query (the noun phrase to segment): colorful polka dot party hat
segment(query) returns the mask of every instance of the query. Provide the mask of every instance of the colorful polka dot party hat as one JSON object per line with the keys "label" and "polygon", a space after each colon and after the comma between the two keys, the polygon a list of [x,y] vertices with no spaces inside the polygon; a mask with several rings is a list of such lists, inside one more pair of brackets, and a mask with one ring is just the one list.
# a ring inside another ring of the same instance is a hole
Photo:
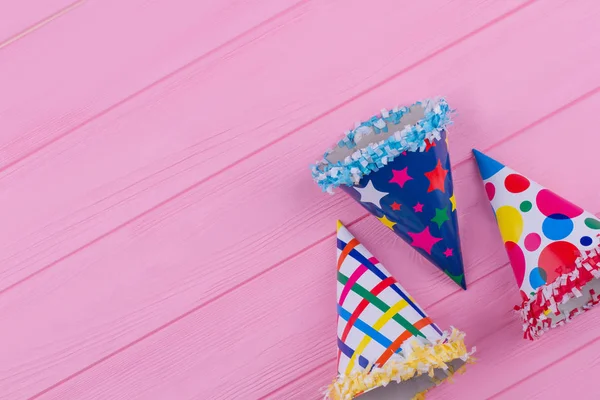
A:
{"label": "colorful polka dot party hat", "polygon": [[409,107],[394,108],[391,112],[386,110],[366,121],[356,124],[356,128],[346,133],[334,149],[326,152],[323,159],[311,167],[313,178],[323,190],[332,193],[334,188],[339,187],[464,289],[466,285],[459,235],[456,207],[447,139],[447,127],[451,123],[449,106],[443,98],[418,102]]}
{"label": "colorful polka dot party hat", "polygon": [[423,399],[426,391],[448,379],[456,372],[462,372],[471,355],[464,344],[464,334],[453,328],[450,333],[443,332],[375,257],[338,221],[337,238],[337,294],[338,328],[337,333],[338,355],[337,360],[338,376],[326,391],[325,399],[338,400],[349,400],[360,396],[360,400],[406,399]]}
{"label": "colorful polka dot party hat", "polygon": [[600,302],[600,261],[599,246],[600,222],[595,216],[533,181],[476,150],[473,150],[484,184],[485,190],[493,208],[500,231],[522,298],[522,304],[516,307],[523,319],[525,338],[535,339],[549,329],[562,325]]}

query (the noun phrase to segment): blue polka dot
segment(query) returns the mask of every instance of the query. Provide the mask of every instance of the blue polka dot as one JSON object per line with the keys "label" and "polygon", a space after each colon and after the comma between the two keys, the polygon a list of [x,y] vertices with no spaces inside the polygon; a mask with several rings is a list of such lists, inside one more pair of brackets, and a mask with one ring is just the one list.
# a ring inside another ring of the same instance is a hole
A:
{"label": "blue polka dot", "polygon": [[571,219],[566,216],[562,214],[552,214],[544,220],[542,226],[542,230],[544,234],[548,239],[555,240],[560,240],[566,238],[573,230],[573,223]]}
{"label": "blue polka dot", "polygon": [[542,269],[535,267],[530,273],[529,277],[529,281],[531,286],[534,290],[543,285],[546,283],[546,272]]}
{"label": "blue polka dot", "polygon": [[589,237],[589,236],[585,236],[580,239],[580,243],[584,246],[588,246],[592,244],[592,238]]}

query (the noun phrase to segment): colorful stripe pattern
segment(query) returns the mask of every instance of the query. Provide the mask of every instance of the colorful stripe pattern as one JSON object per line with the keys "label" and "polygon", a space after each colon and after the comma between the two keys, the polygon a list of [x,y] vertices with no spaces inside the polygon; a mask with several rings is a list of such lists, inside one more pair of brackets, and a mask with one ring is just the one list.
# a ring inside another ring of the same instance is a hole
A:
{"label": "colorful stripe pattern", "polygon": [[338,326],[338,370],[341,375],[348,375],[356,370],[361,370],[374,366],[380,366],[402,353],[402,345],[406,340],[416,337],[433,342],[442,337],[442,332],[413,300],[394,278],[342,224],[338,222],[338,237],[337,241],[338,255],[337,274],[338,288],[337,292]]}

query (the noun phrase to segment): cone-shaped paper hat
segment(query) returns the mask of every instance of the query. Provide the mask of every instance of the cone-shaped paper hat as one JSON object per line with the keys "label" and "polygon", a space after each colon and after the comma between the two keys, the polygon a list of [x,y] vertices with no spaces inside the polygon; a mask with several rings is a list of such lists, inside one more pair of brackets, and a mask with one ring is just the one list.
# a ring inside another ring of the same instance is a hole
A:
{"label": "cone-shaped paper hat", "polygon": [[325,153],[324,159],[312,167],[313,178],[327,192],[339,186],[371,213],[462,287],[466,289],[450,160],[448,150],[446,129],[450,122],[448,105],[443,99],[418,102],[411,106],[382,112],[369,120],[361,123],[341,140],[335,149]]}
{"label": "cone-shaped paper hat", "polygon": [[523,300],[518,309],[523,317],[525,337],[532,339],[538,337],[546,330],[562,324],[599,302],[600,288],[600,258],[598,254],[600,222],[595,216],[531,180],[474,149],[475,155],[488,197],[491,203]]}
{"label": "cone-shaped paper hat", "polygon": [[[455,329],[449,334],[442,332],[404,289],[363,245],[338,221],[337,248],[338,370],[338,376],[327,391],[327,398],[337,400],[349,400],[365,393],[360,399],[405,399],[422,398],[424,392],[450,376],[467,362],[470,356],[463,341],[464,334]],[[377,389],[391,383],[384,389]]]}

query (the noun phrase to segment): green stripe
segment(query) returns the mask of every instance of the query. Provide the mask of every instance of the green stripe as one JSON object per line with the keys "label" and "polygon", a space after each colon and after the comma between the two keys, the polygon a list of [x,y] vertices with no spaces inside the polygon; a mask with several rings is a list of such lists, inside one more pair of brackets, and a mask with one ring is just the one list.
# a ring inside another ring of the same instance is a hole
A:
{"label": "green stripe", "polygon": [[[390,308],[388,305],[376,296],[375,296],[368,290],[363,287],[360,284],[356,283],[350,289],[374,305],[383,312],[387,312]],[[420,336],[425,337],[425,335],[417,329],[408,321],[399,314],[397,313],[391,318],[404,327],[405,329],[413,334],[413,336]],[[344,285],[346,285],[349,278],[344,275],[338,271],[338,281]]]}

